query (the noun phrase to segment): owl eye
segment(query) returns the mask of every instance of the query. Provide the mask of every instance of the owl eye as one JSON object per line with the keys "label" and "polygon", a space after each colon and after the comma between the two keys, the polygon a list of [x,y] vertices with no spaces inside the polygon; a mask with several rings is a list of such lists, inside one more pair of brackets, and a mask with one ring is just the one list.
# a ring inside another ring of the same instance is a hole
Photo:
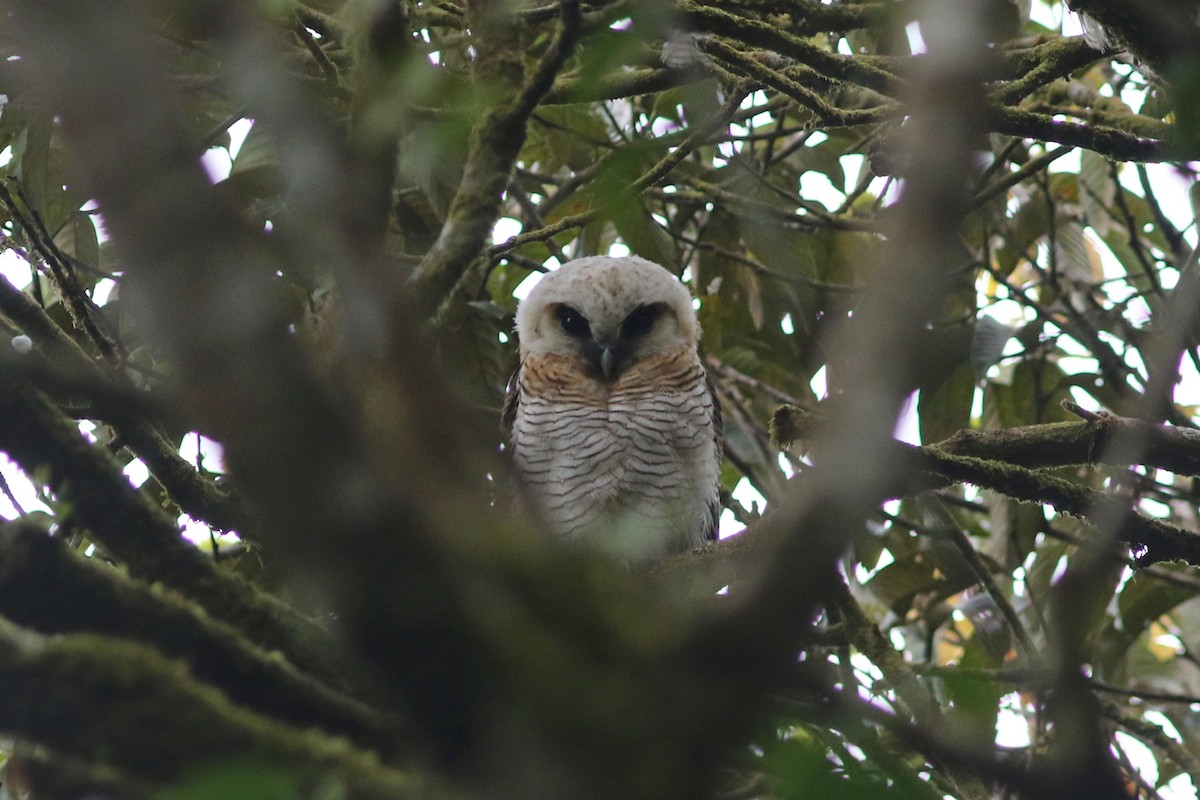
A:
{"label": "owl eye", "polygon": [[622,336],[628,338],[644,335],[650,331],[661,310],[658,305],[644,305],[637,308],[628,315],[622,324]]}
{"label": "owl eye", "polygon": [[585,337],[590,335],[590,327],[586,318],[574,309],[568,306],[560,306],[556,312],[561,326],[566,333],[572,336],[579,337]]}

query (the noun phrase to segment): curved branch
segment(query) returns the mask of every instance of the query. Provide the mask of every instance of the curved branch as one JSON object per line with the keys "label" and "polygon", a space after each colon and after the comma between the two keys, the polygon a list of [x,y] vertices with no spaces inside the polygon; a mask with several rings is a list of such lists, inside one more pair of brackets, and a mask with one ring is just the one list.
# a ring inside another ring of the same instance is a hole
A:
{"label": "curved branch", "polygon": [[315,726],[373,748],[393,747],[400,724],[356,701],[335,692],[294,668],[287,660],[269,655],[225,624],[216,621],[197,606],[168,591],[156,592],[114,569],[98,567],[68,550],[62,542],[29,523],[0,524],[0,612],[9,620],[42,633],[94,633],[141,642],[189,664],[198,679],[220,688],[235,702],[302,728]]}
{"label": "curved branch", "polygon": [[1022,74],[993,90],[993,99],[1000,103],[1016,103],[1040,87],[1093,63],[1108,54],[1094,49],[1081,37],[1065,37],[1022,50],[1011,50],[1005,53],[1006,66],[1018,69]]}
{"label": "curved branch", "polygon": [[[1137,513],[1132,497],[1106,494],[1031,468],[1095,462],[1099,453],[1114,451],[1099,445],[1131,433],[1147,437],[1151,450],[1180,468],[1192,468],[1200,442],[1200,434],[1119,418],[1111,427],[1099,427],[1102,421],[1048,424],[992,434],[961,433],[938,445],[914,446],[895,441],[888,442],[888,452],[878,457],[899,460],[910,465],[887,490],[891,496],[918,493],[959,481],[995,491],[1016,499],[1051,505],[1057,510],[1096,523],[1120,520],[1116,538],[1133,548],[1136,566],[1179,559],[1200,565],[1200,534]],[[772,427],[777,442],[795,442],[812,430],[812,416],[792,406],[777,411]],[[1184,452],[1173,455],[1167,447],[1177,447],[1186,442]],[[1001,454],[1020,461],[1000,460]]]}
{"label": "curved branch", "polygon": [[7,377],[0,381],[0,446],[30,475],[49,467],[49,480],[59,499],[69,504],[72,513],[98,543],[128,566],[131,574],[152,583],[161,582],[202,605],[212,615],[234,625],[263,646],[285,652],[295,663],[326,677],[342,675],[335,666],[327,633],[276,599],[262,593],[228,573],[218,570],[211,560],[182,538],[174,521],[129,484],[119,467],[105,451],[83,439],[73,421],[62,415],[44,395]]}
{"label": "curved branch", "polygon": [[214,766],[251,755],[271,766],[295,775],[302,784],[331,774],[345,782],[347,797],[367,800],[447,796],[428,780],[379,766],[370,755],[352,748],[344,741],[309,730],[295,729],[233,705],[218,691],[192,681],[186,669],[142,645],[84,634],[44,637],[0,619],[0,726],[10,735],[89,762],[107,762],[132,776],[155,782],[176,780],[201,767]]}
{"label": "curved branch", "polygon": [[58,326],[33,299],[0,276],[0,313],[11,320],[28,335],[36,346],[76,389],[84,389],[84,396],[94,400],[96,417],[112,425],[124,443],[147,467],[181,509],[191,517],[208,522],[216,528],[236,531],[248,539],[255,539],[256,524],[249,509],[242,500],[197,471],[165,438],[157,426],[143,415],[135,403],[115,401],[114,395],[122,393],[105,372],[91,360],[85,351]]}
{"label": "curved branch", "polygon": [[452,202],[440,235],[411,277],[410,284],[424,307],[437,307],[468,269],[487,241],[515,161],[525,141],[527,121],[539,101],[550,89],[557,74],[573,50],[579,30],[580,13],[577,0],[563,0],[558,33],[543,57],[518,92],[483,115],[472,131],[470,148],[459,187]]}
{"label": "curved branch", "polygon": [[879,66],[876,59],[836,54],[820,48],[768,22],[744,17],[723,9],[684,0],[677,5],[683,16],[698,29],[779,53],[809,67],[830,81],[846,81],[891,96],[907,91],[909,83]]}
{"label": "curved branch", "polygon": [[1061,121],[1052,116],[1010,106],[992,105],[987,112],[987,125],[993,132],[1025,138],[1031,138],[1084,148],[1118,161],[1135,161],[1147,163],[1186,160],[1195,156],[1167,139],[1173,129],[1164,123],[1160,138],[1149,138],[1108,126]]}

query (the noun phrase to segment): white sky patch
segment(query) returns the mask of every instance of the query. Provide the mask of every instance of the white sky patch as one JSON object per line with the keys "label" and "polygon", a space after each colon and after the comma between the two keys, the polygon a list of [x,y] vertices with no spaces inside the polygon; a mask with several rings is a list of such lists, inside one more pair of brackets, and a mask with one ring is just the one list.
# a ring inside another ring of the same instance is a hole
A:
{"label": "white sky patch", "polygon": [[97,306],[102,307],[108,303],[112,296],[113,291],[117,288],[117,283],[113,280],[108,278],[104,278],[97,282],[92,291],[92,297],[93,301]]}
{"label": "white sky patch", "polygon": [[200,160],[208,175],[210,182],[215,184],[228,178],[232,169],[232,160],[227,150],[223,147],[211,147],[202,155]]}
{"label": "white sky patch", "polygon": [[917,409],[920,391],[911,394],[904,402],[897,417],[893,435],[897,440],[914,445],[921,445],[920,437],[919,420]]}
{"label": "white sky patch", "polygon": [[499,244],[505,242],[521,233],[523,227],[520,221],[511,217],[500,217],[496,222],[493,228],[492,237],[493,244]]}
{"label": "white sky patch", "polygon": [[912,54],[922,54],[927,52],[927,48],[920,29],[920,24],[914,21],[908,24],[905,28],[905,32]]}
{"label": "white sky patch", "polygon": [[[208,525],[183,514],[178,517],[177,522],[180,526],[183,537],[195,545],[206,551],[210,551],[213,533]],[[230,544],[238,540],[235,535],[218,535],[218,544],[227,539]]]}
{"label": "white sky patch", "polygon": [[743,148],[743,142],[735,140],[733,141],[723,141],[717,144],[717,151],[723,159],[727,160],[735,157]]}
{"label": "white sky patch", "polygon": [[32,282],[31,265],[14,250],[8,249],[0,253],[0,274],[18,289],[26,289]]}
{"label": "white sky patch", "polygon": [[1096,412],[1103,410],[1098,400],[1078,386],[1071,386],[1068,390],[1073,401],[1082,408],[1089,411]]}
{"label": "white sky patch", "polygon": [[253,120],[241,119],[231,125],[227,131],[230,139],[228,148],[222,146],[210,147],[201,157],[201,161],[207,172],[211,181],[215,183],[225,180],[230,176],[232,170],[233,162],[240,150],[253,124]]}
{"label": "white sky patch", "polygon": [[852,190],[857,184],[862,174],[863,167],[866,163],[866,158],[863,154],[853,153],[840,156],[839,160],[845,173],[847,191]]}
{"label": "white sky patch", "polygon": [[827,370],[825,366],[821,366],[814,374],[809,383],[810,387],[817,398],[823,400],[828,396],[827,377]]}
{"label": "white sky patch", "polygon": [[[680,129],[679,125],[674,121],[665,117],[658,116],[651,122],[650,129],[651,133],[656,137],[660,137],[676,131]],[[682,118],[682,106],[676,106],[674,111]]]}
{"label": "white sky patch", "polygon": [[1149,785],[1153,786],[1158,783],[1159,771],[1158,766],[1151,750],[1137,739],[1122,731],[1117,731],[1114,736],[1115,741],[1128,757],[1130,761],[1141,776]]}
{"label": "white sky patch", "polygon": [[[750,129],[761,128],[774,123],[774,118],[768,111],[763,111],[750,118],[744,125],[732,125],[731,130],[738,127],[742,132],[741,136]],[[743,101],[740,107],[745,110],[765,106],[768,102],[768,98],[764,90],[756,90],[747,96]]]}
{"label": "white sky patch", "polygon": [[1018,748],[1027,748],[1031,744],[1028,722],[1022,710],[1022,700],[1019,692],[1014,692],[1001,698],[996,727],[996,744],[1001,747]]}
{"label": "white sky patch", "polygon": [[835,186],[826,174],[810,170],[803,173],[799,179],[799,192],[800,196],[810,201],[820,202],[827,210],[832,211],[838,208],[841,204],[841,198],[844,196],[840,188]]}
{"label": "white sky patch", "polygon": [[[851,654],[850,661],[852,667],[865,679],[864,683],[869,686],[883,679],[884,675],[876,665],[866,656],[856,652]],[[872,699],[869,695],[863,698],[868,701]]]}
{"label": "white sky patch", "polygon": [[224,451],[222,445],[215,441],[196,433],[189,433],[183,439],[179,451],[180,456],[189,463],[196,464],[198,455],[202,457],[201,463],[206,471],[216,473],[225,473]]}
{"label": "white sky patch", "polygon": [[[1183,232],[1193,227],[1194,218],[1188,193],[1192,180],[1170,164],[1152,163],[1144,165],[1151,185],[1155,190],[1154,194],[1164,214],[1170,222]],[[1143,192],[1137,168],[1132,165],[1127,165],[1119,171],[1119,183],[1141,196]]]}
{"label": "white sky patch", "polygon": [[718,539],[724,539],[738,533],[744,530],[745,526],[738,522],[731,510],[727,509],[723,509],[718,520]]}
{"label": "white sky patch", "polygon": [[[756,490],[749,480],[743,477],[737,484],[732,492],[731,496],[749,510],[757,509],[760,513],[765,509],[766,500],[761,493]],[[731,510],[725,509],[720,516],[718,524],[718,535],[721,540],[739,532],[745,528],[734,516]]]}
{"label": "white sky patch", "polygon": [[240,119],[228,128],[228,133],[230,138],[229,151],[231,157],[236,158],[239,153],[250,130],[253,127],[254,121],[249,119]]}
{"label": "white sky patch", "polygon": [[0,472],[20,507],[18,510],[6,494],[0,492],[0,518],[7,520],[13,520],[20,516],[21,511],[28,513],[36,511],[49,513],[50,509],[41,502],[33,485],[15,463],[8,459],[4,453],[0,453]]}
{"label": "white sky patch", "polygon": [[83,420],[78,423],[78,428],[80,432],[87,441],[94,444],[97,440],[95,434],[95,424],[89,420]]}
{"label": "white sky patch", "polygon": [[885,548],[881,553],[877,562],[873,568],[867,569],[860,563],[856,562],[854,566],[855,578],[860,584],[865,584],[880,571],[895,562],[895,558],[891,551]]}
{"label": "white sky patch", "polygon": [[0,168],[7,167],[13,158],[13,153],[11,145],[5,147],[0,152]]}
{"label": "white sky patch", "polygon": [[140,459],[132,459],[122,471],[134,488],[138,488],[148,480],[149,476],[149,470]]}
{"label": "white sky patch", "polygon": [[543,276],[543,273],[535,272],[531,272],[528,276],[517,285],[513,291],[513,297],[519,300],[524,300],[532,289]]}
{"label": "white sky patch", "polygon": [[1198,373],[1195,365],[1191,359],[1185,356],[1181,361],[1180,370],[1180,380],[1174,389],[1173,399],[1177,403],[1184,406],[1193,406],[1200,405],[1200,373]]}

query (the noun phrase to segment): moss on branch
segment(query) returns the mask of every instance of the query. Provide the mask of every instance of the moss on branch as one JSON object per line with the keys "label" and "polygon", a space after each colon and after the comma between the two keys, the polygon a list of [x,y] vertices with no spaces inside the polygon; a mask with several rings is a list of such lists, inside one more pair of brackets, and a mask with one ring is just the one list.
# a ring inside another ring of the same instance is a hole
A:
{"label": "moss on branch", "polygon": [[747,53],[716,37],[704,37],[697,44],[704,53],[720,60],[730,69],[783,93],[802,106],[812,111],[825,126],[842,127],[876,123],[891,119],[900,114],[900,105],[889,103],[865,109],[845,109],[834,106],[824,99],[822,95],[800,82]]}
{"label": "moss on branch", "polygon": [[426,779],[379,766],[374,758],[341,740],[310,730],[294,728],[233,705],[220,691],[196,682],[186,668],[146,646],[93,635],[42,636],[0,619],[0,727],[9,735],[88,762],[108,764],[136,778],[157,782],[176,781],[203,766],[213,766],[247,757],[298,775],[304,784],[333,777],[345,786],[347,798],[429,798],[449,796]]}
{"label": "moss on branch", "polygon": [[93,539],[126,565],[132,575],[152,583],[161,582],[200,604],[212,615],[227,622],[263,646],[285,652],[295,663],[327,677],[339,674],[331,659],[327,633],[283,604],[230,574],[219,571],[210,559],[181,537],[177,524],[143,494],[133,489],[109,453],[83,439],[73,421],[62,415],[43,394],[14,380],[0,380],[0,446],[30,475],[48,468],[50,482],[59,500],[69,505],[72,518],[89,531]]}
{"label": "moss on branch", "polygon": [[1005,69],[1014,71],[1019,77],[1000,84],[993,92],[993,99],[1001,103],[1016,103],[1037,89],[1092,63],[1104,56],[1103,52],[1095,50],[1080,37],[1067,37],[1053,40],[1030,48],[1006,51],[1003,56]]}
{"label": "moss on branch", "polygon": [[793,59],[832,81],[852,83],[892,97],[903,91],[908,82],[881,67],[872,59],[836,54],[818,47],[766,21],[748,18],[723,9],[684,0],[678,4],[678,8],[688,22],[697,29],[776,52]]}
{"label": "moss on branch", "polygon": [[[526,139],[526,125],[536,106],[551,88],[558,73],[573,50],[579,31],[580,15],[578,2],[566,1],[562,3],[561,21],[557,35],[523,84],[502,92],[502,100],[484,113],[471,132],[469,149],[462,177],[439,237],[414,272],[410,283],[419,301],[425,308],[435,308],[443,301],[466,272],[487,242],[514,164]],[[515,67],[514,54],[520,53],[520,42],[510,35],[505,42],[493,40],[485,46],[477,66],[476,82],[481,86],[504,87],[512,81],[508,74]]]}
{"label": "moss on branch", "polygon": [[763,17],[797,36],[808,36],[827,31],[844,33],[886,24],[895,12],[894,3],[844,3],[830,4],[808,0],[788,0],[784,2],[773,0],[737,0],[733,2],[701,2],[679,3],[680,9],[685,13],[720,11],[727,13],[735,11],[740,18],[758,21]]}
{"label": "moss on branch", "polygon": [[[928,446],[950,455],[997,461],[1032,469],[1078,465],[1098,465],[1129,466],[1133,463],[1126,459],[1111,460],[1118,453],[1109,449],[1108,444],[1117,437],[1133,436],[1145,445],[1143,454],[1137,463],[1189,476],[1200,476],[1200,431],[1155,423],[1111,414],[1100,414],[1089,420],[1022,426],[989,432],[965,429],[942,441]],[[794,406],[781,406],[772,419],[772,439],[781,447],[786,447],[816,434],[819,417]]]}
{"label": "moss on branch", "polygon": [[[942,443],[919,447],[892,441],[883,457],[901,459],[911,467],[892,490],[897,495],[918,493],[953,482],[969,483],[1020,500],[1050,505],[1059,511],[1104,525],[1118,522],[1115,538],[1131,546],[1138,566],[1176,559],[1200,565],[1200,534],[1136,513],[1133,497],[1106,494],[1038,470],[1045,467],[1103,463],[1103,454],[1122,450],[1105,446],[1118,437],[1136,437],[1147,445],[1141,463],[1191,475],[1200,463],[1200,434],[1109,415],[1089,421],[1031,426],[988,434],[961,432]],[[814,415],[793,406],[783,406],[772,419],[772,439],[782,446],[819,434]],[[1128,460],[1118,460],[1112,463],[1128,467]]]}
{"label": "moss on branch", "polygon": [[993,105],[987,111],[989,129],[997,133],[1058,143],[1088,149],[1117,161],[1133,161],[1153,163],[1188,159],[1189,154],[1165,138],[1171,131],[1170,126],[1164,125],[1162,129],[1163,138],[1148,138],[1114,127],[1057,120],[1054,116],[1009,106]]}
{"label": "moss on branch", "polygon": [[346,736],[360,745],[385,750],[393,750],[401,728],[400,724],[302,674],[285,659],[267,653],[234,630],[206,615],[200,607],[169,591],[155,591],[114,569],[99,567],[69,551],[62,542],[29,523],[0,524],[0,614],[18,624],[43,633],[87,632],[139,641],[188,664],[197,678],[221,689],[236,703],[295,725],[320,728],[332,734]]}
{"label": "moss on branch", "polygon": [[80,346],[57,325],[33,299],[0,276],[0,312],[28,335],[35,345],[65,378],[85,391],[85,397],[92,401],[94,417],[112,425],[126,446],[143,462],[183,511],[193,518],[203,520],[222,530],[236,530],[247,538],[255,539],[256,523],[249,509],[240,498],[223,489],[180,456],[177,448],[171,445],[156,424],[143,412],[145,407],[136,403],[113,401],[112,395],[133,391],[132,386],[121,386],[94,362]]}

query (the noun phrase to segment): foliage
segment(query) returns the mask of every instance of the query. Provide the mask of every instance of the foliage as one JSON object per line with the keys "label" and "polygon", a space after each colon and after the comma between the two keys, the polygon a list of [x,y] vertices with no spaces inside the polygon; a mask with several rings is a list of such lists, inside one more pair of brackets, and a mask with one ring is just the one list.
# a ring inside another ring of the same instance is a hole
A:
{"label": "foliage", "polygon": [[[1179,207],[1194,157],[1200,42],[1193,0],[1142,4],[1076,0],[1086,35],[1063,35],[1064,4],[928,0],[522,3],[390,0],[171,3],[8,0],[2,4],[0,306],[0,492],[0,729],[11,742],[5,789],[37,796],[520,797],[1150,797],[1167,784],[1180,797],[1200,770],[1200,599],[1197,477],[1200,473],[1200,283],[1191,213]],[[497,422],[503,386],[516,361],[511,315],[531,275],[592,253],[638,253],[682,275],[697,299],[707,362],[725,411],[724,524],[744,532],[638,572],[547,541],[535,522],[511,514]],[[230,161],[211,178],[200,159]]]}

